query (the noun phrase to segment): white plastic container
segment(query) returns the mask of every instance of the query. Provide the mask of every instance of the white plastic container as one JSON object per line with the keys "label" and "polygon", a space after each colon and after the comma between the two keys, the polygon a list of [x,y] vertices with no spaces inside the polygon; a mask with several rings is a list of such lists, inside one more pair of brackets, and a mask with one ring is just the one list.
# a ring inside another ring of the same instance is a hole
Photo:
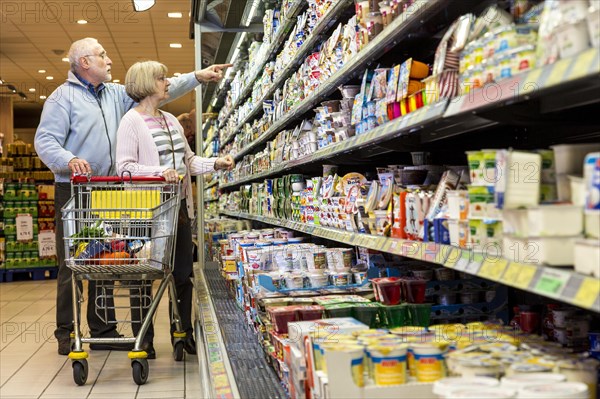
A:
{"label": "white plastic container", "polygon": [[528,206],[538,206],[540,195],[540,187],[542,164],[542,158],[540,154],[533,153],[503,150],[496,152],[496,164],[498,168],[498,177],[495,187],[495,200],[499,208],[504,209],[515,209]]}
{"label": "white plastic container", "polygon": [[457,190],[455,191],[448,191],[447,195],[448,207],[448,215],[450,219],[462,220],[466,220],[467,218],[469,207],[469,203],[468,192],[465,190]]}
{"label": "white plastic container", "polygon": [[329,279],[327,274],[316,272],[314,273],[310,273],[309,276],[311,287],[316,288],[322,287],[327,285]]}
{"label": "white plastic container", "polygon": [[568,177],[570,185],[570,189],[571,203],[578,206],[585,207],[585,186],[583,177],[569,175]]}
{"label": "white plastic container", "polygon": [[584,213],[584,223],[585,227],[584,230],[587,237],[593,238],[597,239],[600,238],[600,210],[586,210]]}
{"label": "white plastic container", "polygon": [[569,178],[569,175],[565,174],[556,174],[556,187],[557,197],[559,201],[564,202],[572,202],[571,186]]}
{"label": "white plastic container", "polygon": [[595,391],[598,381],[597,377],[598,375],[598,369],[599,363],[596,359],[588,358],[588,359],[577,361],[573,361],[565,360],[557,363],[558,372],[565,375],[568,381],[572,383],[580,383],[586,385],[591,399],[596,399]]}
{"label": "white plastic container", "polygon": [[575,245],[574,266],[576,272],[588,275],[592,275],[600,279],[600,242],[596,239],[589,239],[587,240],[577,240]]}
{"label": "white plastic container", "polygon": [[578,20],[585,17],[588,11],[588,6],[589,4],[587,0],[560,0],[559,3],[559,9],[561,14],[563,18],[568,19],[572,19]]}
{"label": "white plastic container", "polygon": [[503,218],[503,232],[509,234],[519,237],[564,237],[580,235],[583,231],[583,209],[581,206],[557,204],[559,205],[541,205],[537,207],[532,207],[524,210],[520,209],[503,210],[502,214]]}
{"label": "white plastic container", "polygon": [[520,399],[587,399],[589,398],[588,386],[582,383],[572,382],[564,382],[562,383],[555,383],[530,386],[520,389],[517,397]]}
{"label": "white plastic container", "polygon": [[507,388],[518,390],[530,386],[534,385],[558,383],[566,381],[566,376],[562,374],[552,373],[531,373],[527,374],[520,374],[503,377],[501,381],[501,386]]}
{"label": "white plastic container", "polygon": [[435,382],[433,386],[433,393],[441,398],[445,397],[451,390],[455,390],[461,388],[483,389],[496,387],[500,384],[497,379],[486,377],[469,378],[459,377],[447,377],[449,378],[444,378]]}
{"label": "white plastic container", "polygon": [[587,49],[589,46],[589,38],[587,22],[586,18],[582,18],[577,20],[566,22],[557,27],[555,31],[559,48],[559,52],[561,59],[572,57]]}
{"label": "white plastic container", "polygon": [[587,17],[588,31],[592,45],[592,47],[596,48],[600,47],[600,4],[597,3],[597,0],[593,0],[596,1],[595,7],[590,8]]}
{"label": "white plastic container", "polygon": [[600,151],[600,144],[594,143],[587,143],[585,144],[564,144],[551,146],[554,152],[555,165],[557,174],[564,174],[583,175],[583,165],[585,156],[589,153],[593,152]]}
{"label": "white plastic container", "polygon": [[517,391],[510,389],[498,387],[492,388],[494,387],[486,388],[475,387],[473,388],[461,388],[453,390],[440,398],[449,399],[483,399],[481,398],[490,399],[508,399],[517,398]]}
{"label": "white plastic container", "polygon": [[574,264],[574,253],[575,243],[579,236],[571,237],[538,237],[522,238],[509,235],[505,235],[503,239],[503,256],[516,262],[531,264],[546,264],[552,266],[565,266]]}

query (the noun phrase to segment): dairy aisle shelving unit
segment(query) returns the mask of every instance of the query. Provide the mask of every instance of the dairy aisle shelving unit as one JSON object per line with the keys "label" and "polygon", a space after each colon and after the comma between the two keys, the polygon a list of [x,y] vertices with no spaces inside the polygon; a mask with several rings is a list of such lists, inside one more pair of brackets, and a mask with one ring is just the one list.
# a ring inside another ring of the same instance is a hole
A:
{"label": "dairy aisle shelving unit", "polygon": [[[436,102],[363,133],[317,150],[311,154],[275,164],[269,169],[247,175],[233,181],[219,182],[219,190],[224,194],[249,184],[291,173],[315,172],[323,164],[335,164],[347,167],[352,164],[379,166],[399,162],[394,157],[397,152],[424,151],[439,152],[453,161],[467,149],[500,147],[541,148],[560,142],[597,141],[600,136],[600,126],[588,117],[600,101],[597,95],[600,85],[600,49],[596,47],[547,65],[531,69],[494,85],[474,90],[462,96]],[[600,314],[600,279],[578,273],[568,268],[551,267],[540,264],[525,264],[502,257],[491,260],[471,250],[454,246],[363,234],[291,220],[248,213],[230,208],[218,211],[225,216],[257,222],[264,226],[284,227],[335,244],[361,247],[422,261],[470,274],[512,289],[574,306],[595,314]],[[380,60],[401,62],[413,54],[425,61],[431,61],[433,51],[446,27],[461,14],[470,11],[476,14],[495,1],[478,2],[474,1],[431,0],[418,2],[412,13],[396,19],[351,59],[290,110],[274,119],[266,131],[254,134],[252,140],[232,155],[238,163],[247,155],[257,153],[282,130],[291,129],[321,102],[336,96],[338,87],[360,78],[366,68],[374,69]],[[284,70],[258,99],[254,99],[252,110],[236,124],[232,132],[221,139],[221,148],[228,144],[238,135],[244,135],[244,125],[260,117],[263,112],[263,101],[270,99],[332,28],[349,14],[354,2],[339,0],[329,11],[327,22],[321,22]],[[282,29],[270,50],[268,59],[252,74],[231,108],[219,122],[219,128],[224,128],[234,112],[251,94],[253,82],[259,78],[261,67],[275,55],[285,36]],[[288,18],[284,25],[286,31],[293,26]],[[423,49],[414,49],[425,42]],[[428,37],[434,31],[437,38]]]}

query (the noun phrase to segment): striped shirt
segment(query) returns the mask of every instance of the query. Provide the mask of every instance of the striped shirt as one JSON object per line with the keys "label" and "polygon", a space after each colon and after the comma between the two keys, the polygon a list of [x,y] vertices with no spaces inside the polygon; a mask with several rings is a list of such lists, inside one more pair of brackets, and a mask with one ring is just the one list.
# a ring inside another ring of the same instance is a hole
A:
{"label": "striped shirt", "polygon": [[165,128],[165,119],[161,113],[161,117],[155,117],[148,115],[142,115],[143,118],[153,138],[159,154],[160,165],[166,167],[174,169],[181,175],[185,175],[186,169],[184,160],[185,152],[185,145],[183,141],[183,135],[179,132],[178,127],[173,124],[171,120],[167,120],[168,128]]}

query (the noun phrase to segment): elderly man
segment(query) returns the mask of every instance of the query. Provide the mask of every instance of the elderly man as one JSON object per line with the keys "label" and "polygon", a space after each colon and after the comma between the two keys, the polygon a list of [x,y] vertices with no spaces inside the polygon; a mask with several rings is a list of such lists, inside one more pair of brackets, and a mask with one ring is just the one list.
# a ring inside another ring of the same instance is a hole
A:
{"label": "elderly man", "polygon": [[[116,134],[122,116],[134,106],[135,102],[127,94],[123,85],[105,82],[112,80],[111,71],[112,61],[101,44],[94,38],[86,38],[74,42],[69,51],[70,70],[66,82],[55,90],[46,100],[35,138],[35,147],[38,155],[55,175],[56,238],[59,267],[57,286],[57,315],[55,335],[58,341],[58,354],[67,356],[70,351],[70,334],[73,330],[71,272],[64,264],[63,224],[60,210],[70,198],[70,176],[74,174],[116,175],[115,158]],[[223,70],[231,65],[215,65],[170,79],[170,102],[193,89],[201,82],[219,81],[223,76]],[[119,338],[115,323],[105,323],[97,316],[94,307],[95,283],[89,282],[87,318],[91,336],[95,338]],[[129,350],[131,345],[90,344],[92,350]],[[114,321],[114,312],[107,317]]]}

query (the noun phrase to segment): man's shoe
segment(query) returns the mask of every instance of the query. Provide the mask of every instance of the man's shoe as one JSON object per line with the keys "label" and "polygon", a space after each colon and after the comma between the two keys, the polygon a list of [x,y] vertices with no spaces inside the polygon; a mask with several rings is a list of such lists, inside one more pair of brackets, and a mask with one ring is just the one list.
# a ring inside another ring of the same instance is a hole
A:
{"label": "man's shoe", "polygon": [[144,350],[147,354],[147,359],[156,359],[156,353],[152,342],[144,342],[142,345],[142,350]]}
{"label": "man's shoe", "polygon": [[58,343],[58,354],[64,356],[68,355],[70,353],[71,349],[71,341],[70,337],[62,337],[57,339]]}
{"label": "man's shoe", "polygon": [[184,340],[184,349],[188,354],[192,355],[196,355],[197,353],[196,348],[196,344],[192,334],[190,333],[189,333]]}

